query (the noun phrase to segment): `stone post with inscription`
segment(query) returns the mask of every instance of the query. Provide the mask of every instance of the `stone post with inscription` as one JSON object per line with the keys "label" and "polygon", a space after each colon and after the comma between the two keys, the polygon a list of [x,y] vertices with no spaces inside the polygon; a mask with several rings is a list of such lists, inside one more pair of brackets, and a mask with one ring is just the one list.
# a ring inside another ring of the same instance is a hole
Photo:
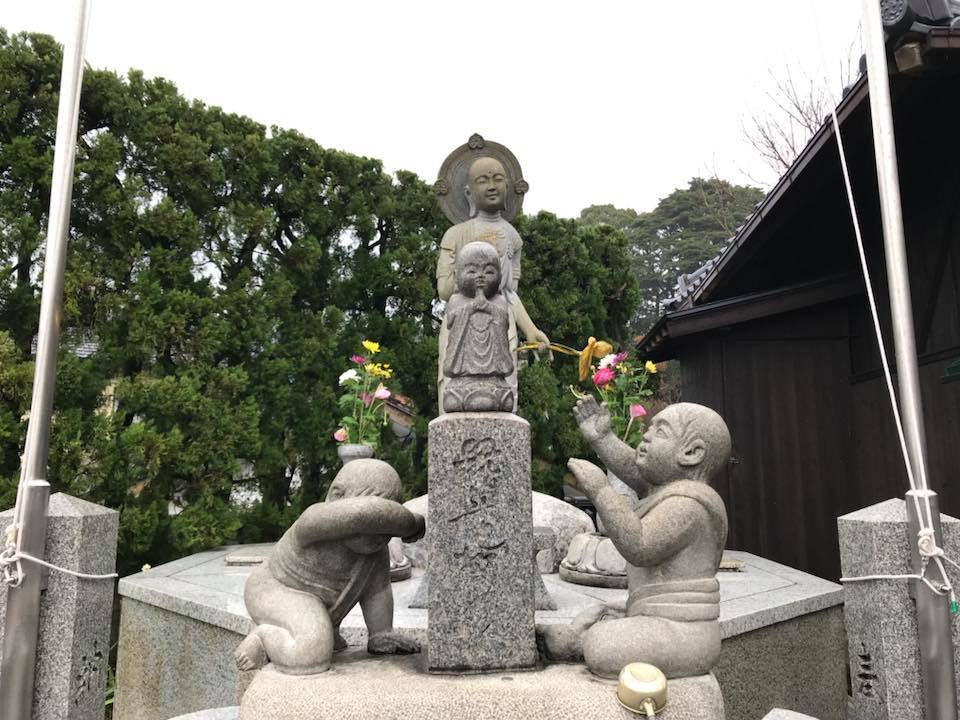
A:
{"label": "stone post with inscription", "polygon": [[534,590],[531,562],[533,542],[530,472],[530,439],[528,422],[510,412],[444,414],[429,425],[429,522],[431,543],[428,642],[428,664],[433,672],[477,672],[529,668],[537,663],[534,617]]}
{"label": "stone post with inscription", "polygon": [[[871,580],[844,583],[844,614],[848,643],[851,690],[847,717],[851,720],[923,720],[924,707],[915,603],[911,595],[910,580]],[[892,499],[837,518],[843,577],[912,574],[910,538],[905,502],[901,499]],[[954,559],[960,551],[960,520],[941,514],[944,552]],[[953,623],[953,641],[956,667],[960,667],[960,624]],[[953,587],[960,587],[960,575],[951,565],[945,564]],[[936,581],[939,572],[931,567],[927,576]]]}
{"label": "stone post with inscription", "polygon": [[[24,562],[25,572],[42,572],[45,577],[42,593],[32,719],[37,720],[102,720],[105,713],[104,703],[109,665],[110,636],[115,580],[82,579]],[[55,493],[49,499],[46,546],[43,557],[52,564],[78,572],[93,574],[107,574],[115,571],[119,516],[118,512],[63,493]],[[6,602],[7,586],[0,582],[0,642],[2,638]],[[4,532],[13,519],[13,509],[0,513],[0,532]]]}

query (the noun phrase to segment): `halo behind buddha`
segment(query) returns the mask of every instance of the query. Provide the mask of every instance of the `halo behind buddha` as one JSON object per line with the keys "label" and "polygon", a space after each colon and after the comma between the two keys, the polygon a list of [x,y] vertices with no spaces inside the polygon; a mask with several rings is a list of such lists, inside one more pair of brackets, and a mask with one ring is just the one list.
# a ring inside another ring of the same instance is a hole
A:
{"label": "halo behind buddha", "polygon": [[466,143],[450,153],[441,166],[434,188],[441,208],[448,219],[455,224],[468,220],[471,216],[470,205],[463,191],[467,184],[469,167],[477,159],[483,157],[492,157],[502,164],[507,174],[508,182],[508,190],[502,215],[507,221],[511,221],[522,209],[523,198],[529,187],[522,175],[522,171],[517,159],[509,149],[498,143],[486,140],[478,134],[473,134]]}

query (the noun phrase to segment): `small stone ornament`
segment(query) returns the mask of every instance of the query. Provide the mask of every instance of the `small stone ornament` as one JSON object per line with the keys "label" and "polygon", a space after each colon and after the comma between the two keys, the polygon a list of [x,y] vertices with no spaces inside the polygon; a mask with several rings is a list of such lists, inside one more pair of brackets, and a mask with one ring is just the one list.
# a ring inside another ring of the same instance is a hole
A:
{"label": "small stone ornament", "polygon": [[345,464],[330,486],[325,502],[309,506],[278,542],[266,561],[251,572],[244,589],[244,601],[256,628],[240,643],[235,655],[240,670],[253,670],[271,661],[275,670],[290,675],[306,675],[329,670],[335,651],[347,647],[339,632],[340,623],[354,606],[359,603],[368,629],[368,652],[375,654],[403,654],[420,652],[419,642],[393,631],[393,600],[390,579],[389,540],[396,535],[411,543],[423,537],[426,521],[401,505],[401,482],[394,468],[377,459],[359,459]]}
{"label": "small stone ornament", "polygon": [[514,361],[511,354],[509,336],[510,314],[508,304],[500,290],[501,268],[497,250],[490,244],[478,241],[467,244],[458,253],[456,263],[457,292],[448,301],[445,317],[448,339],[443,370],[445,378],[442,409],[446,412],[511,412],[514,407],[514,390],[508,379],[514,371]]}
{"label": "small stone ornament", "polygon": [[613,488],[603,470],[584,460],[571,459],[568,464],[576,485],[592,500],[613,544],[626,561],[628,595],[625,607],[598,606],[584,611],[569,625],[542,626],[537,628],[539,645],[550,660],[584,661],[591,672],[602,677],[617,677],[622,668],[632,662],[645,662],[660,668],[668,679],[708,674],[720,655],[719,584],[716,578],[726,539],[727,517],[723,501],[707,482],[726,465],[732,443],[724,420],[711,409],[686,402],[669,406],[654,417],[636,451],[624,443],[611,431],[610,416],[591,396],[579,400],[575,412],[580,431],[607,467],[637,492],[637,499],[626,497]]}

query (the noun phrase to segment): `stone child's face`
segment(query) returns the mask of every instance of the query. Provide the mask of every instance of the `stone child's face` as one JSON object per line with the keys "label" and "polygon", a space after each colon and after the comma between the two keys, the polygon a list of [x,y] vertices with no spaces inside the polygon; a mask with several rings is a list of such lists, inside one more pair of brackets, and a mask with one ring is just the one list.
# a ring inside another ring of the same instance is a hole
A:
{"label": "stone child's face", "polygon": [[500,269],[499,262],[494,260],[480,261],[471,260],[464,263],[458,275],[458,286],[462,294],[473,298],[478,290],[490,299],[498,292],[500,280]]}
{"label": "stone child's face", "polygon": [[678,469],[678,455],[681,451],[683,440],[681,423],[668,409],[655,415],[636,450],[636,462],[647,481],[653,484],[661,484],[671,481],[676,477]]}
{"label": "stone child's face", "polygon": [[469,171],[468,188],[477,209],[490,212],[504,209],[507,189],[507,177],[503,166],[496,160],[492,158],[481,158],[473,163]]}

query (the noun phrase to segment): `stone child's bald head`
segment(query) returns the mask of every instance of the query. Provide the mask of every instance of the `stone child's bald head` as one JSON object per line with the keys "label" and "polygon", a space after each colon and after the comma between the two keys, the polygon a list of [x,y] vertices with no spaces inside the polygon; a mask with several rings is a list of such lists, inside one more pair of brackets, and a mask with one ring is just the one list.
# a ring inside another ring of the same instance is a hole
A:
{"label": "stone child's bald head", "polygon": [[466,297],[475,297],[478,290],[488,298],[492,298],[499,290],[502,275],[499,257],[496,248],[487,242],[475,241],[467,244],[457,253],[455,274],[458,291]]}
{"label": "stone child's bald head", "polygon": [[731,438],[725,422],[719,414],[707,407],[691,403],[677,403],[667,407],[653,418],[637,450],[637,463],[647,480],[654,484],[662,484],[683,478],[707,482],[727,464],[731,449]]}
{"label": "stone child's bald head", "polygon": [[330,502],[349,497],[374,496],[398,502],[402,502],[402,486],[399,476],[390,465],[380,460],[365,458],[346,463],[332,482],[325,501]]}

